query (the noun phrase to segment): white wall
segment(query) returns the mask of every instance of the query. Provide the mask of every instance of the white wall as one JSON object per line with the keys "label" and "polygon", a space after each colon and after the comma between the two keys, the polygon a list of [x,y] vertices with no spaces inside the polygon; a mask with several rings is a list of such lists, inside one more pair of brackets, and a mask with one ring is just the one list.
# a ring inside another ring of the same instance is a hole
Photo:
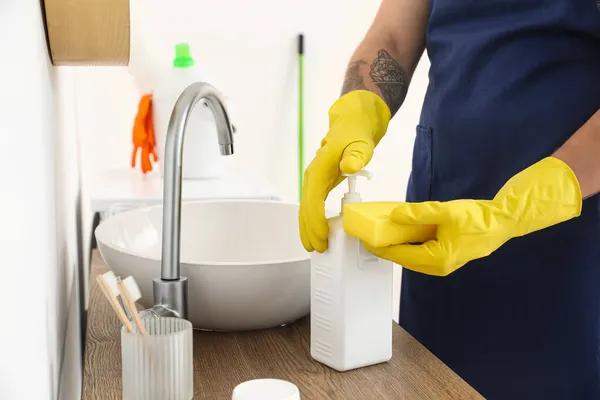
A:
{"label": "white wall", "polygon": [[[0,243],[3,310],[0,328],[0,398],[13,400],[28,399],[58,399],[61,382],[60,376],[63,371],[71,378],[65,385],[62,398],[75,399],[80,381],[78,329],[76,271],[75,201],[78,189],[75,149],[76,130],[65,129],[69,118],[61,119],[58,104],[61,93],[59,83],[63,78],[49,62],[42,15],[39,0],[22,0],[0,2],[0,54],[4,55],[0,68],[0,179],[3,188],[0,197]],[[63,362],[66,347],[71,355],[69,362]],[[65,348],[67,330],[74,334]]]}
{"label": "white wall", "polygon": [[54,93],[54,102],[58,123],[58,129],[55,135],[55,168],[57,243],[58,256],[57,267],[62,280],[57,280],[56,295],[60,301],[58,309],[60,317],[58,321],[60,333],[57,338],[61,357],[58,399],[67,400],[79,398],[82,381],[82,336],[81,315],[82,309],[81,298],[83,289],[80,284],[82,278],[80,274],[83,267],[88,268],[87,259],[83,257],[83,246],[81,242],[81,184],[80,157],[81,150],[74,111],[75,107],[75,82],[72,68],[54,68],[57,81]]}
{"label": "white wall", "polygon": [[[160,0],[132,0],[133,9],[141,4],[154,55],[167,66],[171,64],[173,44],[179,41],[189,42],[197,62],[209,75],[213,84],[232,100],[234,122],[240,133],[236,137],[236,154],[227,160],[233,168],[243,166],[245,170],[268,176],[284,200],[297,202],[297,84],[296,35],[301,31],[305,36],[305,107],[306,165],[310,162],[328,128],[327,110],[338,97],[348,60],[370,24],[379,6],[379,0],[303,0],[287,1],[265,0],[246,1],[234,0],[211,1],[205,0],[180,0],[166,3]],[[110,169],[128,168],[131,149],[131,129],[139,95],[132,78],[126,68],[89,68],[77,70],[78,110],[84,150],[85,185],[93,184],[93,176]],[[388,135],[382,142],[370,167],[375,173],[374,181],[360,183],[360,191],[366,200],[403,200],[409,173],[415,130],[427,82],[428,61],[425,56],[415,75],[406,102],[391,124]],[[339,199],[344,189],[343,185],[331,194],[327,204],[328,208],[339,210]],[[136,58],[142,49],[135,47],[132,51]],[[398,273],[395,288],[400,288]]]}

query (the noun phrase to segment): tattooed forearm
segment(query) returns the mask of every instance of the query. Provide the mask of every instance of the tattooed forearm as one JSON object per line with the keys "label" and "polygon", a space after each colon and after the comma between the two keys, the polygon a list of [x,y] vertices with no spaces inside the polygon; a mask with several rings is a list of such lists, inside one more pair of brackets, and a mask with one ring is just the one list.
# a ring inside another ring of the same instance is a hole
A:
{"label": "tattooed forearm", "polygon": [[356,90],[365,90],[364,79],[360,70],[361,66],[367,65],[367,62],[363,60],[359,60],[351,62],[348,68],[345,79],[342,89],[342,95],[350,92]]}
{"label": "tattooed forearm", "polygon": [[352,61],[348,67],[341,94],[343,95],[355,90],[370,90],[380,95],[389,107],[392,116],[396,114],[406,98],[409,81],[408,75],[402,67],[387,51],[383,50],[379,50],[369,67],[368,62],[363,59]]}
{"label": "tattooed forearm", "polygon": [[372,62],[369,75],[372,81],[380,90],[384,99],[393,115],[397,112],[404,101],[407,93],[409,80],[406,72],[402,67],[387,51],[382,49],[378,53],[376,57]]}

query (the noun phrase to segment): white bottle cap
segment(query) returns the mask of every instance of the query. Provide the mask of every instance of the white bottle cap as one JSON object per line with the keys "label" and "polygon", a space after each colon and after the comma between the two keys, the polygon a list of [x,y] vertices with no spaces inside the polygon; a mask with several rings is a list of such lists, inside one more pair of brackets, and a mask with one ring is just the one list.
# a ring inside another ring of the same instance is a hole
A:
{"label": "white bottle cap", "polygon": [[253,380],[247,381],[236,386],[233,391],[232,400],[300,400],[300,394],[297,386],[290,382],[277,379],[257,379]]}
{"label": "white bottle cap", "polygon": [[359,175],[365,177],[370,180],[373,175],[370,171],[365,170],[361,170],[353,174],[348,174],[342,173],[342,176],[346,176],[348,181],[349,190],[344,196],[342,200],[342,211],[344,205],[346,204],[359,203],[363,201],[360,195],[356,190],[356,179]]}

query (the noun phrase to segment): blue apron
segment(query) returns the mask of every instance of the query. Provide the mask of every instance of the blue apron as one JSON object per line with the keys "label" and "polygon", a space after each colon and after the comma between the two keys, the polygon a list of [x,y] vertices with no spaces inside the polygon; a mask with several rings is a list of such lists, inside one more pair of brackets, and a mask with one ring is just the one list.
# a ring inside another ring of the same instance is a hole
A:
{"label": "blue apron", "polygon": [[[407,201],[470,199],[491,199],[510,177],[554,152],[600,108],[600,14],[594,0],[430,0],[430,15],[427,33],[427,52],[431,61],[430,80],[417,132]],[[434,277],[403,270],[400,315],[400,324],[487,399],[518,400],[552,399],[585,400],[600,399],[600,196],[585,199],[581,217],[509,242],[487,258],[472,262],[446,277]]]}

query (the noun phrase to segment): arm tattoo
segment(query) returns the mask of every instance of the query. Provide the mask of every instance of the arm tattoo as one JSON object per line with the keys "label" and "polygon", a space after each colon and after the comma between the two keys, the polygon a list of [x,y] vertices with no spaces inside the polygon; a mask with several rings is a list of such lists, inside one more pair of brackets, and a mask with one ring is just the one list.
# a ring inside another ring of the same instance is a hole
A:
{"label": "arm tattoo", "polygon": [[371,79],[380,89],[384,99],[390,109],[392,116],[396,113],[404,101],[407,94],[409,80],[406,72],[397,61],[392,58],[388,52],[382,49],[378,53],[376,57],[372,62],[369,75]]}
{"label": "arm tattoo", "polygon": [[359,60],[350,63],[345,79],[342,90],[342,95],[350,92],[354,90],[364,90],[365,88],[363,77],[360,72],[361,65],[365,65],[368,63],[363,60]]}

